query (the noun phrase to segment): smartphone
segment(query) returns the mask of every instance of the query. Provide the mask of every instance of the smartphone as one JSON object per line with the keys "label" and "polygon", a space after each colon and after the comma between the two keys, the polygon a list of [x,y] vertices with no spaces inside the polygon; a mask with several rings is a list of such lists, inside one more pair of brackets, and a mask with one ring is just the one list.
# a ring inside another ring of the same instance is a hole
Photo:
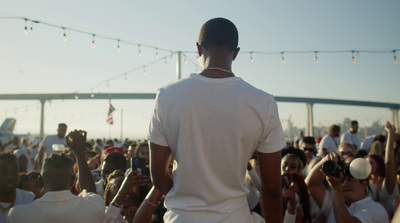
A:
{"label": "smartphone", "polygon": [[139,168],[141,172],[141,175],[145,176],[149,176],[149,170],[146,166],[146,160],[143,158],[131,158],[131,166],[132,170],[137,170]]}

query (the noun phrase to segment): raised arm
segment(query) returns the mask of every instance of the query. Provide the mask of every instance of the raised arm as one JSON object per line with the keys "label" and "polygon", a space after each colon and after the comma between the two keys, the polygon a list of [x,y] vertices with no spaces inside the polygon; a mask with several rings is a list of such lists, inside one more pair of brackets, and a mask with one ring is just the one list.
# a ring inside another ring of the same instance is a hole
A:
{"label": "raised arm", "polygon": [[272,153],[264,153],[258,152],[258,156],[260,169],[261,185],[261,190],[263,206],[264,216],[266,222],[283,222],[282,207],[282,197],[281,178],[280,165],[281,155],[279,151]]}
{"label": "raised arm", "polygon": [[171,189],[173,185],[173,181],[169,172],[168,168],[171,156],[172,156],[170,148],[163,146],[150,142],[149,146],[150,152],[150,167],[151,179],[155,187],[160,190],[163,195],[167,194],[170,189]]}
{"label": "raised arm", "polygon": [[395,167],[394,158],[394,149],[393,144],[394,146],[394,141],[395,127],[389,122],[387,122],[385,128],[385,129],[388,133],[387,144],[386,142],[385,161],[385,185],[382,186],[386,187],[386,189],[388,193],[388,194],[392,194],[395,187],[396,179]]}
{"label": "raised arm", "polygon": [[322,207],[325,195],[325,188],[323,184],[323,183],[325,179],[325,175],[319,170],[321,169],[324,162],[328,160],[326,156],[322,159],[312,168],[310,172],[307,176],[305,180],[308,189],[308,193],[309,193],[317,204],[320,209]]}
{"label": "raised arm", "polygon": [[161,194],[161,193],[158,189],[153,186],[142,203],[139,207],[132,222],[133,223],[134,223],[150,222],[152,216],[156,208],[160,198]]}
{"label": "raised arm", "polygon": [[73,130],[75,131],[69,133],[66,137],[67,144],[74,153],[75,154],[78,166],[78,180],[81,191],[82,190],[86,189],[87,192],[91,192],[96,193],[96,189],[94,181],[91,174],[90,170],[86,161],[85,150],[86,137],[87,135],[86,131],[79,130]]}

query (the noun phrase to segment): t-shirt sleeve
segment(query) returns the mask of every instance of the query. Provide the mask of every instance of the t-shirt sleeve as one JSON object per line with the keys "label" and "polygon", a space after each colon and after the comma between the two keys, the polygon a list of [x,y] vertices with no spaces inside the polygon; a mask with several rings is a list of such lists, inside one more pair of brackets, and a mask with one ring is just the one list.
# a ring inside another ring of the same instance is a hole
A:
{"label": "t-shirt sleeve", "polygon": [[271,153],[276,152],[282,149],[286,146],[284,133],[282,127],[279,117],[277,105],[275,99],[271,99],[269,103],[268,108],[268,115],[266,119],[263,135],[257,147],[257,151],[264,153]]}
{"label": "t-shirt sleeve", "polygon": [[102,197],[96,194],[91,192],[87,192],[85,188],[78,196],[94,202],[101,212],[104,213],[105,209],[105,206],[104,201]]}
{"label": "t-shirt sleeve", "polygon": [[160,94],[161,90],[158,90],[158,92],[156,96],[154,108],[151,120],[150,121],[149,129],[147,139],[149,141],[162,146],[168,146],[167,140],[165,136],[164,131],[161,120],[159,114],[159,104]]}

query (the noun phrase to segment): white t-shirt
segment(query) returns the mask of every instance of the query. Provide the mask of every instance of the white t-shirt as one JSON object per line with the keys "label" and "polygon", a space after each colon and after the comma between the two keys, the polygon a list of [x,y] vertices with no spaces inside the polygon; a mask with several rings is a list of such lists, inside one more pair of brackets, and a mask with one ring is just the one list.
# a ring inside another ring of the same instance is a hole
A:
{"label": "white t-shirt", "polygon": [[346,132],[342,134],[340,139],[341,143],[347,143],[355,145],[357,148],[358,151],[360,148],[361,142],[361,138],[358,132],[356,133],[352,133],[349,131]]}
{"label": "white t-shirt", "polygon": [[[366,197],[363,199],[352,203],[347,208],[351,216],[357,217],[361,222],[366,223],[389,223],[388,215],[386,211],[383,206],[376,202],[375,202],[368,197]],[[327,216],[327,223],[336,223],[332,199],[332,195],[326,189],[323,204],[321,208],[321,212]]]}
{"label": "white t-shirt", "polygon": [[52,146],[54,144],[59,144],[66,145],[66,140],[65,138],[61,138],[56,135],[49,135],[45,137],[41,143],[42,147],[44,147],[46,150],[46,156],[43,158],[46,158],[50,156],[53,151]]}
{"label": "white t-shirt", "polygon": [[319,146],[319,152],[318,150],[319,155],[322,155],[323,148],[325,148],[327,149],[327,153],[336,152],[338,148],[339,142],[339,137],[334,137],[328,134],[322,138],[322,139]]}
{"label": "white t-shirt", "polygon": [[221,78],[219,79],[209,78],[196,74],[192,74],[188,77],[159,89],[156,97],[154,111],[149,130],[148,140],[159,145],[168,146],[171,150],[178,165],[173,175],[174,184],[165,199],[165,205],[168,210],[164,217],[165,222],[241,222],[251,222],[251,217],[246,200],[247,189],[243,188],[247,164],[252,155],[256,150],[265,153],[277,152],[285,147],[285,138],[279,118],[276,102],[273,97],[267,93],[255,88],[238,77]]}
{"label": "white t-shirt", "polygon": [[370,151],[370,148],[373,143],[375,140],[375,135],[371,135],[371,136],[366,137],[362,143],[360,149],[366,150],[369,154]]}
{"label": "white t-shirt", "polygon": [[77,196],[73,195],[70,191],[66,190],[56,191],[47,192],[40,198],[29,204],[17,206],[10,210],[8,217],[7,222],[12,223],[40,222],[43,223],[55,223],[53,222],[62,223],[80,222],[91,223],[98,223],[102,222],[105,209],[104,200],[96,194],[90,192],[88,193],[84,190]]}
{"label": "white t-shirt", "polygon": [[[16,200],[14,206],[14,207],[20,205],[27,204],[32,202],[35,196],[32,192],[27,191],[17,188],[16,191]],[[3,214],[2,210],[1,212],[0,210],[0,223],[6,223],[7,219],[7,216],[9,212],[8,210]],[[3,207],[7,207],[11,204],[9,203],[0,202],[0,203]]]}

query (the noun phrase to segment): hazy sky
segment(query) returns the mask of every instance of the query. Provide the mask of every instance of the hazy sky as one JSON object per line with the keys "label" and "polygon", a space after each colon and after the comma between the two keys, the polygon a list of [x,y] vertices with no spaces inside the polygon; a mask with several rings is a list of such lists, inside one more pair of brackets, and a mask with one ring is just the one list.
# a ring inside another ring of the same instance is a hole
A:
{"label": "hazy sky", "polygon": [[[28,20],[28,35],[23,35],[25,23],[23,19],[0,19],[0,94],[23,93],[61,93],[84,92],[105,93],[110,92],[133,93],[154,92],[166,83],[176,80],[176,55],[171,62],[170,51],[185,51],[189,63],[182,65],[184,78],[196,69],[192,62],[196,63],[195,44],[202,24],[213,17],[225,17],[234,22],[239,30],[241,52],[233,66],[233,73],[259,88],[277,96],[310,97],[400,103],[400,63],[393,64],[393,53],[368,53],[363,51],[388,51],[400,48],[400,1],[367,1],[363,0],[341,1],[236,1],[124,1],[58,1],[0,0],[0,17],[25,17],[29,19],[66,27],[67,42],[62,42],[63,32],[61,28],[34,23],[32,31]],[[45,134],[54,134],[59,122],[66,122],[70,129],[87,129],[89,137],[120,137],[121,124],[121,110],[123,110],[123,137],[136,138],[145,138],[153,104],[153,100],[113,100],[115,125],[111,127],[105,122],[108,108],[108,100],[55,100],[45,104]],[[361,127],[378,120],[391,120],[391,110],[361,107],[322,105],[315,104],[314,109],[314,125],[328,125],[342,121],[344,117],[359,120]],[[0,122],[7,117],[17,117],[16,133],[38,133],[40,116],[39,101],[0,101]],[[284,124],[290,117],[296,126],[304,127],[306,120],[306,108],[305,104],[278,103],[281,120]],[[286,64],[281,63],[281,54],[252,54],[254,62],[250,63],[250,52],[319,51],[331,51],[344,50],[348,53],[318,53],[318,63],[314,63],[314,53],[304,54],[284,54]],[[95,48],[91,48],[92,34],[120,39],[121,52],[117,52],[117,41],[95,37]],[[167,58],[145,68],[145,76],[143,66],[156,60],[156,50],[160,58]],[[350,50],[362,51],[354,54],[356,63],[352,64]],[[139,44],[143,56],[138,56],[139,46],[126,44],[122,41]],[[70,29],[85,31],[90,34],[77,33]],[[127,73],[126,83],[124,73],[137,68],[135,72]],[[117,76],[122,77],[109,81],[108,88],[106,81]],[[142,45],[150,45],[159,49],[149,48]],[[400,58],[400,51],[395,54]]]}

